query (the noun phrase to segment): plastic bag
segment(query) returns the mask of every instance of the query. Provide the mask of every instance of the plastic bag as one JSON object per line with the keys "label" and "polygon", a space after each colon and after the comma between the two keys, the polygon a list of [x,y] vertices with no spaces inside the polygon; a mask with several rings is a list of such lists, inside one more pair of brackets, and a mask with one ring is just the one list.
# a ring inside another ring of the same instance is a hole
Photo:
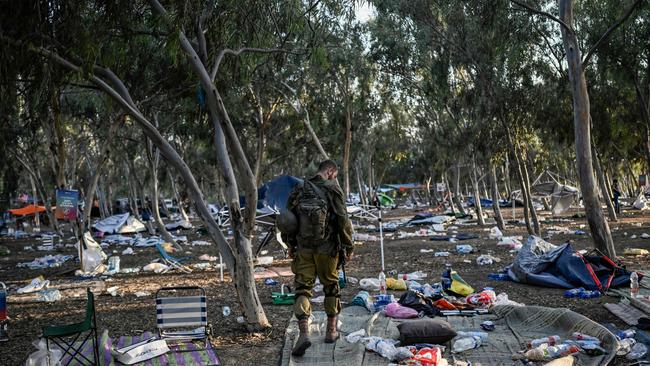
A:
{"label": "plastic bag", "polygon": [[436,316],[440,311],[435,307],[430,299],[425,297],[421,294],[415,291],[409,290],[402,295],[398,301],[399,304],[406,307],[411,308],[418,312],[422,312],[428,316]]}
{"label": "plastic bag", "polygon": [[47,350],[47,345],[46,340],[42,338],[32,343],[38,350],[30,354],[24,366],[56,366],[59,362],[63,354],[63,352],[59,349],[53,349]]}
{"label": "plastic bag", "polygon": [[451,285],[450,290],[455,293],[462,296],[467,296],[473,293],[474,289],[462,279],[462,277],[455,271],[451,271]]}
{"label": "plastic bag", "polygon": [[50,282],[49,280],[45,280],[45,279],[41,274],[41,276],[34,278],[30,283],[30,284],[20,288],[17,291],[18,294],[26,293],[30,293],[34,292],[39,291],[49,286]]}
{"label": "plastic bag", "polygon": [[379,279],[377,278],[365,278],[360,280],[359,284],[361,289],[368,291],[379,291],[380,285]]}
{"label": "plastic bag", "polygon": [[493,305],[507,305],[520,306],[524,306],[524,304],[509,300],[508,295],[505,293],[500,293],[496,298]]}
{"label": "plastic bag", "polygon": [[498,227],[492,227],[490,231],[489,238],[495,240],[493,239],[499,240],[503,237],[503,233],[501,231]]}
{"label": "plastic bag", "polygon": [[390,303],[385,307],[386,316],[393,318],[399,319],[418,318],[418,312],[411,308],[403,306],[398,303]]}
{"label": "plastic bag", "polygon": [[391,361],[400,361],[412,357],[413,354],[411,352],[407,347],[395,347],[396,340],[388,339],[384,339],[380,337],[371,336],[363,339],[366,343],[366,349],[377,353]]}
{"label": "plastic bag", "polygon": [[356,343],[366,336],[365,329],[361,329],[359,330],[351,333],[346,336],[345,339],[350,343]]}
{"label": "plastic bag", "polygon": [[162,263],[152,262],[154,263],[150,263],[142,268],[143,271],[152,271],[156,273],[163,273],[169,270],[171,268],[170,267]]}
{"label": "plastic bag", "polygon": [[496,300],[496,295],[494,291],[490,290],[486,290],[479,293],[473,294],[467,297],[466,301],[468,304],[484,306],[491,306]]}
{"label": "plastic bag", "polygon": [[392,290],[403,291],[407,290],[407,286],[405,281],[400,279],[401,280],[399,280],[392,278],[387,278],[386,280],[387,288]]}
{"label": "plastic bag", "polygon": [[87,274],[92,273],[103,273],[105,270],[103,263],[107,258],[106,254],[102,251],[101,247],[92,237],[91,232],[86,232],[82,239],[85,244],[85,248],[79,243],[82,254],[82,271]]}

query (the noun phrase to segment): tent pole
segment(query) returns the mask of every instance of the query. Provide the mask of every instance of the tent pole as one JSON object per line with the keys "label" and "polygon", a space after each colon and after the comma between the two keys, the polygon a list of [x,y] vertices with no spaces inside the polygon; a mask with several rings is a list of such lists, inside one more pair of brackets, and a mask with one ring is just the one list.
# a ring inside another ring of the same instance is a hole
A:
{"label": "tent pole", "polygon": [[382,216],[382,212],[381,203],[379,206],[379,218],[378,218],[380,234],[380,241],[381,261],[381,269],[383,273],[385,271],[384,252],[384,244],[383,229]]}

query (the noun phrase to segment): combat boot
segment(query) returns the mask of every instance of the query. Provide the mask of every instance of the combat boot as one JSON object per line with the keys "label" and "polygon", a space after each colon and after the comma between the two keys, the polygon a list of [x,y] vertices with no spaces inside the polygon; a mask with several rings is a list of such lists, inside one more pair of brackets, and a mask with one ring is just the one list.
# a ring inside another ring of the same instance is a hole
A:
{"label": "combat boot", "polygon": [[299,336],[297,341],[295,345],[292,350],[292,356],[304,356],[305,352],[312,344],[309,338],[309,319],[303,319],[298,321],[299,329]]}
{"label": "combat boot", "polygon": [[328,316],[327,319],[327,325],[325,339],[325,343],[333,343],[338,339],[339,335],[337,329],[337,316],[335,315],[333,316]]}

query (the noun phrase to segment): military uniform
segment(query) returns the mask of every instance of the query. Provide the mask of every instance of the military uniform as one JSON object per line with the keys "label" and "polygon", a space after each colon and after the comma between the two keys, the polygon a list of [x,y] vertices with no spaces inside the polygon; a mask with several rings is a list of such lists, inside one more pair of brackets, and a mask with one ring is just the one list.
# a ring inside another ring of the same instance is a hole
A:
{"label": "military uniform", "polygon": [[[313,295],[312,291],[317,275],[323,287],[325,295],[324,308],[328,316],[335,316],[341,311],[339,282],[337,266],[339,258],[339,248],[343,248],[347,256],[353,251],[352,226],[348,217],[343,192],[336,180],[327,180],[318,175],[308,180],[321,189],[327,197],[329,214],[327,241],[320,243],[312,243],[304,241],[298,236],[289,237],[283,234],[283,240],[294,250],[294,258],[292,264],[292,270],[295,275],[294,281],[296,298],[294,309],[294,313],[299,320],[308,318],[311,314],[311,307],[310,300]],[[295,189],[290,195],[288,199],[287,209],[296,212],[298,193]]]}

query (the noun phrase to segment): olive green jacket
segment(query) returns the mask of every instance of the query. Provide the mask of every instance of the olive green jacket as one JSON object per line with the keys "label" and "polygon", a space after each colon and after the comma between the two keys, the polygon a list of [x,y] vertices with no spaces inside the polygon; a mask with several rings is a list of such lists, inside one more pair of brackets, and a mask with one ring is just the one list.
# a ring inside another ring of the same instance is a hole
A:
{"label": "olive green jacket", "polygon": [[[317,248],[317,252],[328,253],[332,253],[339,243],[347,255],[353,251],[352,225],[347,213],[344,193],[336,180],[325,180],[320,175],[316,175],[308,180],[313,183],[325,193],[327,197],[331,218],[329,221],[330,237],[326,243]],[[290,236],[283,234],[283,240],[293,249],[297,248],[302,249],[306,245],[300,245],[296,236]],[[294,189],[288,197],[287,208],[296,214],[295,209],[297,205],[297,195],[298,191]]]}

